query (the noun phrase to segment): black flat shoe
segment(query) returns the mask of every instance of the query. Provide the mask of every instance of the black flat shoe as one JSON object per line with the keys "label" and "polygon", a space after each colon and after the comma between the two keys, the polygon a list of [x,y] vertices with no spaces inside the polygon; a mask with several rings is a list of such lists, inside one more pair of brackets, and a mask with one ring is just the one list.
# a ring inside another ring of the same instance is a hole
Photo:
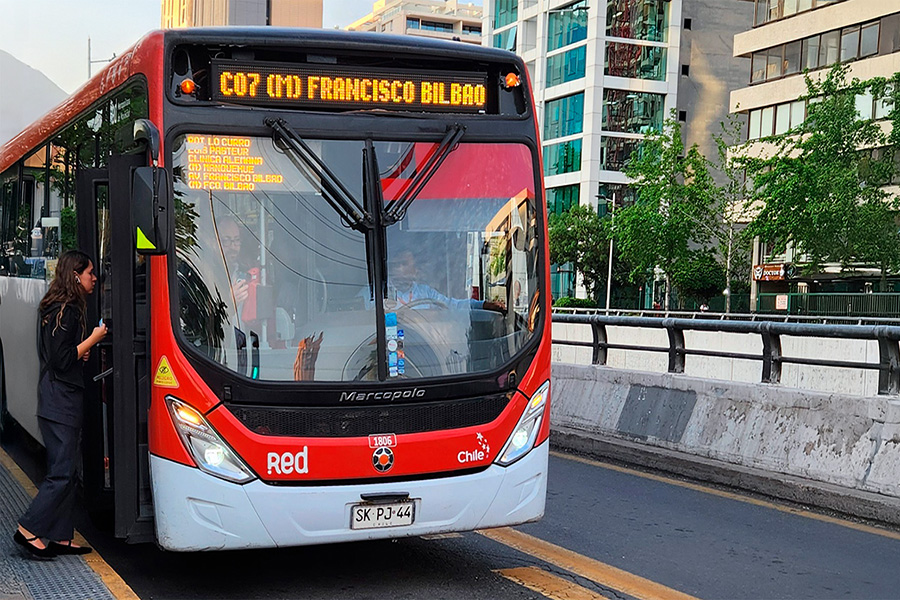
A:
{"label": "black flat shoe", "polygon": [[72,542],[62,543],[51,541],[48,546],[49,549],[57,555],[84,555],[92,552],[92,548],[85,546],[74,546],[70,544]]}
{"label": "black flat shoe", "polygon": [[50,547],[40,548],[30,543],[38,539],[38,536],[27,538],[17,529],[13,537],[14,541],[27,551],[30,555],[32,557],[40,559],[51,559],[57,555]]}

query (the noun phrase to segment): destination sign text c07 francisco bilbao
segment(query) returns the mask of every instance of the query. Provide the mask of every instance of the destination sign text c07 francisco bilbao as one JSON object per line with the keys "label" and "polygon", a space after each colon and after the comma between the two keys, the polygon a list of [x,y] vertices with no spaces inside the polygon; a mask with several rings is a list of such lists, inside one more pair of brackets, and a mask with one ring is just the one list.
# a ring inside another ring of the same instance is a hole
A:
{"label": "destination sign text c07 francisco bilbao", "polygon": [[212,60],[212,99],[216,101],[260,105],[288,105],[307,108],[374,109],[459,113],[480,113],[486,109],[486,73],[427,70],[395,70],[333,65],[303,65],[246,61]]}

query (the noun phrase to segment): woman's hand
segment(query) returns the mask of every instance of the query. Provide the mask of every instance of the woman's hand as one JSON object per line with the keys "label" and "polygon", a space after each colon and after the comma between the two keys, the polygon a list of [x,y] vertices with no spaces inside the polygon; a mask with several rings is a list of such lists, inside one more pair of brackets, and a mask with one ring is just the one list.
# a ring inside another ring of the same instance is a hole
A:
{"label": "woman's hand", "polygon": [[100,324],[99,326],[95,327],[91,334],[89,338],[92,342],[91,346],[104,339],[108,332],[107,326],[104,324]]}
{"label": "woman's hand", "polygon": [[95,327],[90,335],[82,342],[77,347],[78,359],[87,360],[91,346],[92,347],[105,338],[108,332],[106,324],[101,323],[99,326]]}

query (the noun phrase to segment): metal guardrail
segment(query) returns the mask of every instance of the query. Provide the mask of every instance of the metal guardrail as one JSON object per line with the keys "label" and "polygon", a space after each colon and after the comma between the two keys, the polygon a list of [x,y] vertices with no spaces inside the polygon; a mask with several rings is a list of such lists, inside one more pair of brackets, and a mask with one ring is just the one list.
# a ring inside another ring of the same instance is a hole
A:
{"label": "metal guardrail", "polygon": [[783,312],[775,313],[737,313],[685,311],[658,309],[619,309],[613,308],[608,311],[602,308],[594,308],[590,309],[578,308],[554,307],[553,314],[601,315],[612,316],[626,316],[648,318],[674,318],[731,321],[811,323],[857,325],[872,325],[879,324],[900,326],[900,318],[892,317],[834,315],[809,315],[787,314]]}
{"label": "metal guardrail", "polygon": [[[605,366],[609,349],[668,353],[668,373],[684,373],[686,355],[704,356],[762,361],[761,383],[780,383],[783,364],[792,364],[875,370],[879,372],[878,393],[884,395],[900,395],[900,326],[889,325],[855,324],[794,323],[775,321],[744,321],[707,318],[708,313],[699,313],[703,318],[644,317],[597,314],[577,314],[554,312],[552,322],[582,324],[592,327],[593,342],[562,340],[552,340],[554,344],[593,348],[592,364]],[[782,336],[868,340],[878,340],[879,359],[877,363],[783,356],[781,340]],[[763,353],[757,354],[686,348],[684,331],[720,332],[761,335]],[[662,329],[668,333],[669,347],[608,343],[607,326],[617,326]]]}

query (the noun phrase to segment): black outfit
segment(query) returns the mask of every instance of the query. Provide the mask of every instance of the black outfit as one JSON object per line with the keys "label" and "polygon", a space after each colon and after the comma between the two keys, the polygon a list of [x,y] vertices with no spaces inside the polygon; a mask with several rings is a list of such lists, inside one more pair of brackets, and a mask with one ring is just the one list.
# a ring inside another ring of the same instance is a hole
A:
{"label": "black outfit", "polygon": [[41,361],[41,375],[39,387],[38,422],[47,452],[47,473],[38,490],[37,495],[19,522],[23,527],[37,536],[57,541],[72,540],[74,532],[75,467],[83,415],[84,384],[83,361],[78,358],[77,345],[85,339],[83,314],[78,306],[65,305],[60,318],[61,304],[54,304],[40,314],[39,354]]}

